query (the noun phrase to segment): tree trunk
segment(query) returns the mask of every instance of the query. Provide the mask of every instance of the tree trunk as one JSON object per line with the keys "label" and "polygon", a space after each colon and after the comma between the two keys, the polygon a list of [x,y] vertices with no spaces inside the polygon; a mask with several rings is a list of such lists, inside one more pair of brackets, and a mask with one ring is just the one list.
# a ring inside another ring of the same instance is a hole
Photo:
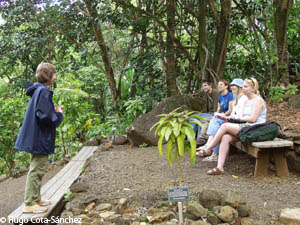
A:
{"label": "tree trunk", "polygon": [[225,0],[221,1],[221,12],[219,15],[215,7],[213,2],[210,0],[209,4],[213,12],[217,25],[217,32],[215,48],[213,62],[213,67],[212,67],[218,79],[222,79],[224,74],[225,59],[227,51],[227,48],[229,36],[229,30],[231,14],[231,6],[232,0]]}
{"label": "tree trunk", "polygon": [[206,73],[205,72],[206,67],[208,58],[207,45],[207,39],[206,20],[206,11],[207,1],[205,0],[200,0],[198,1],[199,7],[198,25],[199,35],[199,43],[198,47],[199,55],[199,68],[200,74],[198,74],[199,81],[200,80],[207,80],[208,78]]}
{"label": "tree trunk", "polygon": [[176,11],[175,4],[175,0],[171,0],[167,1],[167,24],[169,32],[167,34],[167,41],[166,45],[167,47],[165,53],[166,51],[166,76],[167,92],[167,96],[169,97],[177,95],[179,95],[179,92],[176,81],[177,74],[176,73],[176,63],[175,50],[175,46],[173,41],[171,35],[175,36],[175,9]]}
{"label": "tree trunk", "polygon": [[275,11],[274,16],[275,19],[274,28],[275,39],[277,48],[277,54],[278,60],[276,72],[276,81],[285,85],[289,84],[288,58],[288,48],[287,39],[288,19],[290,8],[291,3],[292,5],[292,0],[274,0],[273,4],[274,4]]}
{"label": "tree trunk", "polygon": [[114,73],[109,57],[108,53],[108,49],[104,40],[101,27],[95,22],[98,15],[97,16],[97,11],[90,5],[89,1],[85,1],[86,6],[88,10],[89,14],[93,20],[92,27],[95,34],[97,43],[100,49],[100,53],[104,64],[105,74],[107,78],[109,83],[109,87],[112,95],[113,104],[116,106],[119,106],[120,97],[120,92],[118,92]]}

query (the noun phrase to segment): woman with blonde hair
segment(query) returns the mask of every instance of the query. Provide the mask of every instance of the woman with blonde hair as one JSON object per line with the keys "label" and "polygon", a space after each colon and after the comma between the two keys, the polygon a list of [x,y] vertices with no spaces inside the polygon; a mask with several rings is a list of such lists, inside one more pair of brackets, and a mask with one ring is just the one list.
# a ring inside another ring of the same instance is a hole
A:
{"label": "woman with blonde hair", "polygon": [[[195,154],[200,157],[206,157],[201,161],[214,162],[212,161],[217,161],[219,149],[219,145],[218,145],[213,149],[213,153],[211,152],[206,152],[205,149],[212,140],[221,126],[226,120],[224,120],[223,116],[218,113],[215,113],[214,117],[210,120],[208,128],[207,133],[206,133],[209,137],[206,144],[196,150],[200,150]],[[225,118],[230,118],[235,119],[241,115],[241,108],[244,104],[247,99],[247,97],[243,94],[242,90],[244,81],[242,80],[244,79],[236,78],[230,83],[230,87],[233,94],[233,109],[229,117],[225,116]]]}
{"label": "woman with blonde hair", "polygon": [[[205,151],[207,152],[212,151],[215,146],[220,143],[218,162],[217,167],[213,169],[208,171],[208,175],[218,175],[224,173],[224,167],[225,161],[229,152],[230,144],[233,142],[238,140],[237,135],[241,128],[259,123],[263,123],[266,122],[266,115],[267,111],[265,102],[258,93],[258,81],[254,78],[246,78],[244,81],[243,91],[244,95],[248,98],[242,108],[242,113],[240,117],[235,118],[245,122],[240,124],[234,123],[224,123],[220,128],[210,144],[206,147]],[[227,119],[224,115],[223,119],[225,120]]]}

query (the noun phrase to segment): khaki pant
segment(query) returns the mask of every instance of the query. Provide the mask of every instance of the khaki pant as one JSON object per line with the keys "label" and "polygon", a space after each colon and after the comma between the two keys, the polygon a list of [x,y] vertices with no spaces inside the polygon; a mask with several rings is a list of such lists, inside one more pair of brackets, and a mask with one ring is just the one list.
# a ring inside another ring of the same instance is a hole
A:
{"label": "khaki pant", "polygon": [[34,205],[41,200],[41,196],[40,193],[41,189],[42,179],[46,172],[48,167],[49,162],[48,159],[48,155],[36,154],[31,154],[30,161],[30,169],[27,175],[26,185],[25,190],[25,196],[24,203],[25,201],[25,206],[30,206]]}

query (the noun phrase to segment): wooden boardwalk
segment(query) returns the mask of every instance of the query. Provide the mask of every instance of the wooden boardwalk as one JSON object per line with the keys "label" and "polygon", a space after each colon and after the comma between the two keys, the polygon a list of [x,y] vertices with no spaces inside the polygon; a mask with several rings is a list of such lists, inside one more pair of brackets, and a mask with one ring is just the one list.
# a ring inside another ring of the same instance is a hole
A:
{"label": "wooden boardwalk", "polygon": [[89,146],[87,147],[83,147],[69,163],[63,168],[50,180],[42,187],[41,191],[41,195],[42,199],[51,200],[52,204],[48,208],[48,212],[41,214],[23,214],[22,211],[24,207],[24,202],[14,211],[7,217],[14,220],[12,221],[24,221],[29,220],[34,221],[40,218],[48,218],[62,200],[69,187],[75,182],[80,175],[83,167],[87,159],[95,152],[98,147],[96,146]]}

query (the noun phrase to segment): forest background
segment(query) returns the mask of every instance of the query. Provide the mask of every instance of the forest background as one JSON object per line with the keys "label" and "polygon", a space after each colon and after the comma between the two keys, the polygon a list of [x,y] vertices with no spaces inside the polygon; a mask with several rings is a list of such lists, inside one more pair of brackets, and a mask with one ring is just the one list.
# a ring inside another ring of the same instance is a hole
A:
{"label": "forest background", "polygon": [[296,93],[297,89],[294,79],[300,72],[300,0],[117,0],[0,0],[0,174],[14,175],[28,167],[29,154],[13,150],[13,146],[24,116],[28,99],[23,85],[25,81],[36,81],[34,76],[37,65],[43,61],[54,63],[57,69],[57,88],[53,87],[55,104],[65,105],[65,119],[57,131],[56,152],[50,160],[56,161],[75,154],[79,146],[91,137],[124,134],[126,129],[138,115],[151,111],[152,107],[166,97],[183,94],[190,94],[199,91],[203,79],[210,79],[216,84],[219,79],[254,77],[259,81],[261,94],[267,99],[283,101],[285,95]]}

